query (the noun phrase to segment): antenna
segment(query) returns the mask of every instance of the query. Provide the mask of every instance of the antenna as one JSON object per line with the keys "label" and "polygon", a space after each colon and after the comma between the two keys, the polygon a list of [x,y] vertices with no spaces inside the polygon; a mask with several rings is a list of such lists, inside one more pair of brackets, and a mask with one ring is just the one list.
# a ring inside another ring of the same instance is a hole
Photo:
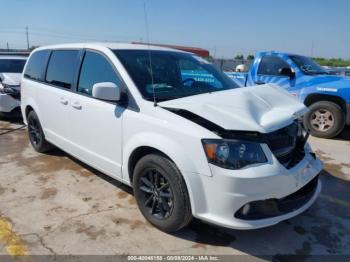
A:
{"label": "antenna", "polygon": [[144,0],[144,9],[145,25],[147,41],[148,48],[148,52],[150,67],[151,80],[152,84],[153,98],[154,106],[157,106],[157,102],[156,99],[154,83],[153,74],[152,61],[150,48],[149,33],[148,19],[146,6],[146,2]]}

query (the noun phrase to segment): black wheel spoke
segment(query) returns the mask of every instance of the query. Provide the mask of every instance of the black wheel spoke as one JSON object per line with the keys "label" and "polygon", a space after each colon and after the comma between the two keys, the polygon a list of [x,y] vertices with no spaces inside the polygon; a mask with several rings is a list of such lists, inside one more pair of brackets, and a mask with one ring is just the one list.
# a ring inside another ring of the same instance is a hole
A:
{"label": "black wheel spoke", "polygon": [[150,188],[153,188],[153,186],[152,182],[147,179],[146,177],[142,177],[141,180],[142,182]]}
{"label": "black wheel spoke", "polygon": [[154,183],[156,189],[158,186],[159,174],[157,171],[154,175],[155,178]]}
{"label": "black wheel spoke", "polygon": [[148,206],[154,197],[153,196],[152,194],[145,202],[145,206]]}
{"label": "black wheel spoke", "polygon": [[168,198],[168,199],[173,197],[173,194],[170,192],[160,192],[160,196],[164,198]]}
{"label": "black wheel spoke", "polygon": [[165,217],[166,213],[166,212],[163,207],[162,201],[159,201],[158,204],[158,208],[163,219]]}
{"label": "black wheel spoke", "polygon": [[154,181],[153,172],[152,170],[148,172],[149,180],[152,184],[153,185],[154,185]]}
{"label": "black wheel spoke", "polygon": [[169,184],[167,183],[162,185],[161,186],[158,190],[161,191],[168,188],[169,186]]}
{"label": "black wheel spoke", "polygon": [[142,203],[151,215],[158,219],[165,219],[170,216],[173,208],[173,195],[171,187],[169,183],[165,177],[158,170],[154,169],[148,169],[143,174],[140,179],[140,184],[138,188],[143,198]]}
{"label": "black wheel spoke", "polygon": [[152,189],[146,186],[141,186],[140,189],[141,190],[146,193],[151,194],[153,193]]}
{"label": "black wheel spoke", "polygon": [[170,209],[170,207],[167,201],[163,198],[161,204],[162,202],[162,206],[164,210],[168,212]]}
{"label": "black wheel spoke", "polygon": [[151,209],[151,214],[153,215],[155,211],[157,205],[157,201],[153,196],[152,200],[153,198],[153,201]]}

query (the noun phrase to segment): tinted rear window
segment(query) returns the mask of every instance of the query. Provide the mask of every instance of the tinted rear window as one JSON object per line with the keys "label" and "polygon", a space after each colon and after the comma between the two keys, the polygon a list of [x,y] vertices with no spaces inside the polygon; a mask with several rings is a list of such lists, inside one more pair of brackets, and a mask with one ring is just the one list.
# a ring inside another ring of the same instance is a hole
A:
{"label": "tinted rear window", "polygon": [[49,53],[49,51],[47,50],[41,50],[43,51],[38,51],[32,54],[28,61],[24,75],[24,77],[29,78],[35,80],[42,80],[43,72],[45,68],[47,61]]}
{"label": "tinted rear window", "polygon": [[14,59],[0,59],[0,73],[22,73],[26,60]]}
{"label": "tinted rear window", "polygon": [[60,87],[67,88],[71,88],[74,76],[76,72],[77,60],[79,51],[75,50],[57,50],[52,52],[48,66],[46,77],[46,82]]}

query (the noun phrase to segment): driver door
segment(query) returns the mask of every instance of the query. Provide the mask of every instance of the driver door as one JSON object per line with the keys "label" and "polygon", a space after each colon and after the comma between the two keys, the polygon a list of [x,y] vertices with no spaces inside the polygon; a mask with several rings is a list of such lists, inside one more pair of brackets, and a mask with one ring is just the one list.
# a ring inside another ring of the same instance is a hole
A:
{"label": "driver door", "polygon": [[115,103],[99,100],[92,96],[92,88],[94,84],[104,82],[111,82],[122,88],[123,85],[114,67],[107,57],[96,51],[86,51],[82,63],[76,92],[71,94],[71,104],[69,110],[69,116],[71,124],[69,135],[73,144],[72,153],[99,170],[115,178],[121,178],[122,152],[122,121],[125,108]]}
{"label": "driver door", "polygon": [[289,91],[291,91],[295,85],[295,78],[291,79],[289,76],[281,75],[280,70],[284,68],[288,68],[292,70],[291,66],[285,61],[280,57],[276,55],[264,55],[261,59],[257,73],[256,78],[255,84],[259,85],[272,83],[277,85]]}

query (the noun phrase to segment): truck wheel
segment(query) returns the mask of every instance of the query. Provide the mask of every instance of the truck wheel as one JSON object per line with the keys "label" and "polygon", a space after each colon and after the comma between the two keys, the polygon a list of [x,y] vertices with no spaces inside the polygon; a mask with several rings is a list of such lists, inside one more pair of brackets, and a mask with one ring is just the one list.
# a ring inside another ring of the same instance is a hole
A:
{"label": "truck wheel", "polygon": [[38,117],[34,111],[31,111],[28,115],[27,119],[28,125],[28,133],[29,139],[33,147],[37,152],[42,153],[46,152],[53,148],[53,146],[48,142],[46,140],[40,123]]}
{"label": "truck wheel", "polygon": [[134,170],[133,187],[135,198],[141,212],[146,219],[157,228],[165,232],[175,232],[186,226],[192,220],[192,215],[189,198],[186,185],[180,172],[174,163],[166,157],[155,154],[151,154],[145,156],[138,161]]}
{"label": "truck wheel", "polygon": [[304,117],[304,124],[310,131],[311,135],[322,138],[332,138],[336,136],[344,129],[345,123],[345,116],[343,111],[340,106],[335,103],[327,101],[321,101],[313,104],[309,107],[309,111]]}

